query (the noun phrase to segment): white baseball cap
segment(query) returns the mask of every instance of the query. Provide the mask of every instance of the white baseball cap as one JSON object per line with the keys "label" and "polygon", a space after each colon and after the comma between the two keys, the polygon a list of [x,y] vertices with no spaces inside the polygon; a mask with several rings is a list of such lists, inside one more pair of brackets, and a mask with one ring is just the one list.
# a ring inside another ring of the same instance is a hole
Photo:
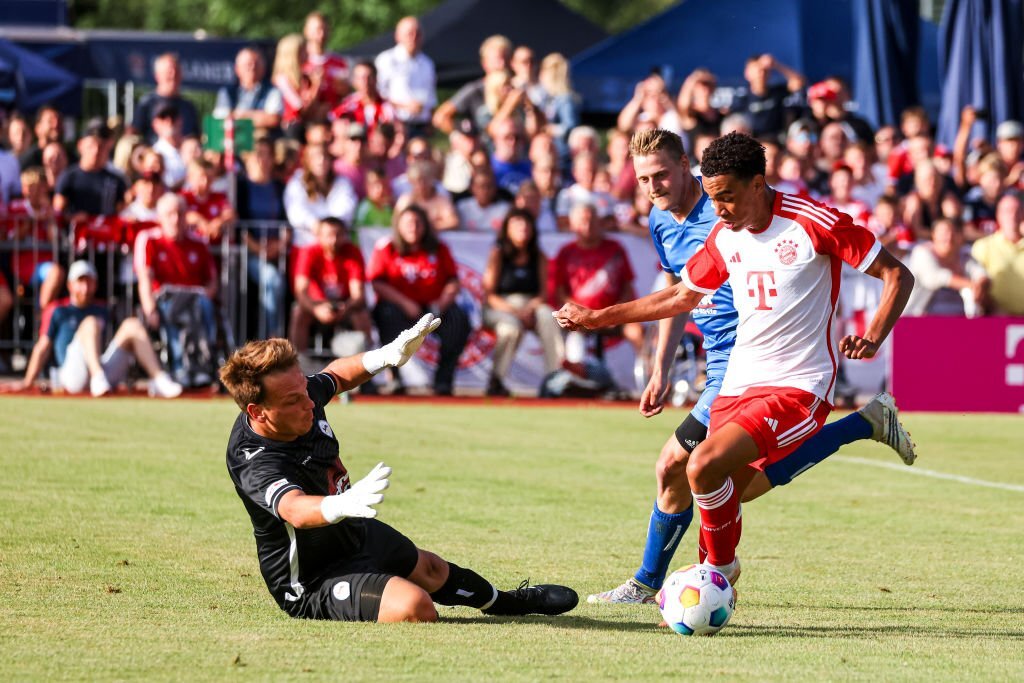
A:
{"label": "white baseball cap", "polygon": [[67,281],[72,282],[85,277],[97,278],[97,272],[94,267],[90,262],[83,260],[78,260],[71,265],[68,271]]}

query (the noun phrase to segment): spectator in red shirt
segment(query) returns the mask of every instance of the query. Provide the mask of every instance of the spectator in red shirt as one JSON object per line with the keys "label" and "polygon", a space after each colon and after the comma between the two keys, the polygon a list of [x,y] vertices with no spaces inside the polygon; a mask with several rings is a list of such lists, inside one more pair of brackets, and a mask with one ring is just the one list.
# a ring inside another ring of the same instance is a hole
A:
{"label": "spectator in red shirt", "polygon": [[160,225],[160,234],[151,236],[144,242],[142,263],[137,265],[138,291],[144,320],[151,329],[162,328],[169,342],[172,369],[176,380],[186,385],[198,385],[208,383],[207,378],[186,375],[182,363],[183,350],[178,328],[174,322],[179,319],[178,307],[184,297],[195,297],[195,304],[199,309],[205,340],[210,343],[216,338],[215,313],[212,301],[217,291],[217,279],[213,260],[205,243],[188,233],[185,220],[186,209],[185,200],[175,194],[167,193],[157,202],[157,212]]}
{"label": "spectator in red shirt", "polygon": [[[434,394],[451,396],[458,360],[472,332],[468,315],[455,303],[460,290],[456,263],[447,247],[439,240],[425,210],[413,203],[398,212],[392,237],[388,242],[378,245],[372,255],[367,274],[378,300],[372,314],[383,345],[388,343],[428,311],[442,318],[442,323],[435,333],[441,340],[434,380]],[[399,374],[394,373],[399,392],[404,392]]]}
{"label": "spectator in red shirt", "polygon": [[375,65],[368,61],[359,61],[352,70],[352,84],[354,91],[349,95],[335,108],[331,112],[331,118],[346,118],[363,125],[368,130],[373,130],[379,123],[396,121],[396,110],[379,92],[377,84],[377,70]]}
{"label": "spectator in red shirt", "polygon": [[11,201],[7,208],[7,237],[15,241],[15,251],[13,255],[12,270],[21,285],[28,289],[38,290],[40,308],[44,308],[57,297],[64,280],[64,270],[54,258],[55,252],[53,246],[56,242],[58,228],[51,202],[44,172],[37,167],[27,169],[20,174],[22,198]]}
{"label": "spectator in red shirt", "polygon": [[[586,202],[577,202],[570,211],[570,228],[577,240],[562,247],[554,260],[552,278],[554,285],[555,300],[553,308],[558,308],[570,301],[590,308],[588,302],[604,307],[633,299],[636,295],[633,285],[634,273],[624,248],[617,242],[606,237],[593,204]],[[628,323],[621,328],[621,333],[638,351],[643,341],[643,327],[637,323]]]}
{"label": "spectator in red shirt", "polygon": [[214,173],[213,165],[205,159],[200,158],[190,162],[187,173],[187,189],[181,193],[186,205],[186,223],[207,243],[217,243],[233,225],[237,215],[226,194],[210,191]]}
{"label": "spectator in red shirt", "polygon": [[341,326],[361,332],[364,337],[364,348],[372,348],[371,320],[366,305],[364,288],[366,279],[364,261],[358,248],[349,241],[347,227],[340,219],[326,218],[318,222],[316,232],[318,243],[300,250],[296,259],[294,284],[295,304],[292,310],[290,341],[300,353],[307,349],[310,326],[314,320],[323,326],[330,328]]}
{"label": "spectator in red shirt", "polygon": [[304,25],[303,34],[305,38],[306,61],[303,65],[303,71],[317,88],[317,99],[325,104],[328,109],[333,109],[350,90],[348,80],[350,75],[348,61],[340,55],[326,50],[330,29],[327,20],[323,14],[314,10],[307,15]]}

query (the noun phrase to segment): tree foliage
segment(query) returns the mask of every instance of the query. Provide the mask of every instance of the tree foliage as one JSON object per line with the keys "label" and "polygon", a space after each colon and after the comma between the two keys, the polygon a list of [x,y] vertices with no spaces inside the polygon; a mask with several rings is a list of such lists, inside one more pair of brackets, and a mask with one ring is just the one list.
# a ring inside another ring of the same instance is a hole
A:
{"label": "tree foliage", "polygon": [[[301,31],[303,19],[311,9],[316,8],[328,17],[333,27],[330,45],[340,50],[393,27],[402,16],[424,14],[443,0],[322,0],[314,4],[287,0],[120,0],[71,0],[73,24],[80,28],[106,28],[193,32],[201,29],[210,35],[231,37],[278,38],[290,32]],[[616,33],[647,19],[673,4],[676,0],[562,0],[566,6],[582,14],[611,33]]]}

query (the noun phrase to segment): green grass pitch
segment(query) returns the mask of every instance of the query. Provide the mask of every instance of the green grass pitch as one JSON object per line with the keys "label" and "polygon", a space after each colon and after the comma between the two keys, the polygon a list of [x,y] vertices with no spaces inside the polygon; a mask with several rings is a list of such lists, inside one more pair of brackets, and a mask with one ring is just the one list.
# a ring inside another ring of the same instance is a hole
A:
{"label": "green grass pitch", "polygon": [[[224,447],[236,409],[228,400],[163,402],[141,399],[79,400],[7,397],[0,401],[0,672],[6,680],[195,680],[494,681],[847,680],[1024,680],[1024,420],[1016,416],[906,415],[921,452],[915,468],[895,469],[896,456],[877,443],[860,443],[744,509],[743,570],[736,613],[730,625],[714,639],[687,639],[655,626],[659,616],[653,606],[581,606],[561,618],[490,619],[466,608],[440,608],[442,623],[413,625],[346,624],[291,620],[273,604],[258,573],[251,528],[224,468]],[[396,469],[379,516],[424,547],[482,573],[503,588],[524,580],[566,583],[585,595],[608,588],[632,574],[639,560],[653,493],[653,465],[659,449],[684,412],[643,420],[632,407],[545,407],[356,403],[327,408],[349,470],[358,478],[381,459]],[[693,526],[675,558],[683,566],[696,556]]]}

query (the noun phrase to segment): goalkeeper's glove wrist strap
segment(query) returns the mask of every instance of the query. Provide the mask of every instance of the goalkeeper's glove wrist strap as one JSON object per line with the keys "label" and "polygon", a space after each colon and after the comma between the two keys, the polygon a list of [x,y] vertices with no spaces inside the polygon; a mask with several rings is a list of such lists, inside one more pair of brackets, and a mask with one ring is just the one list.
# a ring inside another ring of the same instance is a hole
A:
{"label": "goalkeeper's glove wrist strap", "polygon": [[342,499],[343,494],[337,494],[326,496],[322,499],[320,508],[323,518],[330,524],[334,524],[345,518],[344,509],[345,505]]}
{"label": "goalkeeper's glove wrist strap", "polygon": [[377,374],[387,366],[385,359],[385,353],[383,349],[374,349],[364,353],[362,357],[362,362],[366,371],[373,375]]}

